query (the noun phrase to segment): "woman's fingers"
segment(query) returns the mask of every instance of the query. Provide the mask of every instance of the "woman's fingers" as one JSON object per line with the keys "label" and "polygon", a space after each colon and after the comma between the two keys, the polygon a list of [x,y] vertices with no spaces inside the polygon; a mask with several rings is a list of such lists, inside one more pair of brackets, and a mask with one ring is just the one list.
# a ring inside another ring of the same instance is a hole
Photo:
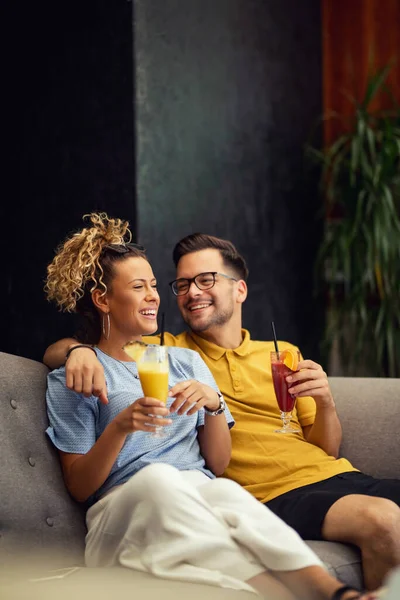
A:
{"label": "woman's fingers", "polygon": [[139,412],[134,412],[132,415],[132,422],[136,430],[142,430],[146,431],[148,426],[153,429],[157,426],[164,426],[172,424],[172,420],[149,415],[145,415]]}
{"label": "woman's fingers", "polygon": [[179,411],[183,405],[187,403],[188,401],[188,397],[186,394],[180,393],[175,396],[175,401],[171,404],[170,408],[170,412],[172,413],[177,412],[177,414],[180,414]]}
{"label": "woman's fingers", "polygon": [[[190,411],[186,414],[192,414],[197,411],[201,406],[197,404],[202,399],[202,395],[199,391],[195,391],[187,396],[182,393],[177,396],[173,404],[171,405],[170,410],[171,413],[175,412],[180,416],[186,413],[186,411]],[[193,412],[191,411],[192,407],[194,408]]]}
{"label": "woman's fingers", "polygon": [[181,407],[177,414],[184,414],[187,410],[187,415],[189,416],[197,412],[203,407],[207,399],[201,392],[201,390],[196,390],[190,397],[187,402],[185,406]]}
{"label": "woman's fingers", "polygon": [[170,409],[171,413],[175,412],[179,415],[187,414],[188,416],[192,415],[203,407],[206,406],[215,407],[216,403],[220,403],[217,392],[212,388],[195,380],[191,380],[178,384],[170,389],[169,396],[175,396],[175,401],[171,404]]}
{"label": "woman's fingers", "polygon": [[192,380],[186,380],[184,381],[174,385],[169,391],[169,396],[171,397],[175,397],[182,393],[187,391],[192,385],[196,381]]}
{"label": "woman's fingers", "polygon": [[193,405],[193,403],[194,402],[186,400],[178,410],[177,413],[180,417],[181,416],[187,412]]}
{"label": "woman's fingers", "polygon": [[172,424],[172,420],[168,418],[169,411],[163,402],[153,398],[145,397],[137,400],[132,404],[117,415],[114,420],[120,431],[125,434],[129,434],[138,431],[151,431],[158,425],[163,426]]}
{"label": "woman's fingers", "polygon": [[192,404],[187,398],[182,395],[178,395],[172,405],[170,407],[170,412],[172,413],[176,412],[178,415],[182,415]]}
{"label": "woman's fingers", "polygon": [[170,411],[165,407],[159,407],[155,406],[153,407],[139,407],[135,409],[135,411],[144,415],[153,415],[165,417],[169,415]]}
{"label": "woman's fingers", "polygon": [[132,406],[136,408],[144,409],[151,413],[154,408],[158,408],[167,411],[162,414],[169,414],[169,409],[167,408],[165,403],[155,398],[149,397],[143,397],[136,401]]}
{"label": "woman's fingers", "polygon": [[188,410],[187,415],[190,416],[194,414],[200,410],[204,405],[204,402],[199,401],[194,404],[190,410]]}

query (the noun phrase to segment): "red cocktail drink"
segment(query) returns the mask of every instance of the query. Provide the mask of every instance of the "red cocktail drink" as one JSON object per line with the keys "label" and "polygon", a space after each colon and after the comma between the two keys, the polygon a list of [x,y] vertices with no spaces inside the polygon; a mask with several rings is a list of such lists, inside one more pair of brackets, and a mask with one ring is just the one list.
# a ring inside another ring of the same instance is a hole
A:
{"label": "red cocktail drink", "polygon": [[287,376],[294,372],[284,364],[279,362],[271,364],[273,383],[278,404],[279,407],[282,412],[290,412],[293,410],[295,402],[295,397],[288,393],[288,389],[289,386],[286,380]]}
{"label": "red cocktail drink", "polygon": [[[300,359],[300,354],[291,349],[278,352],[271,352],[271,367],[273,383],[278,405],[281,413],[281,418],[284,426],[280,429],[276,430],[277,433],[289,433],[301,431],[299,429],[291,426],[290,423],[296,399],[296,397],[289,393],[288,389],[293,384],[286,382],[286,377],[296,372],[297,366]],[[292,370],[288,365],[293,366]]]}

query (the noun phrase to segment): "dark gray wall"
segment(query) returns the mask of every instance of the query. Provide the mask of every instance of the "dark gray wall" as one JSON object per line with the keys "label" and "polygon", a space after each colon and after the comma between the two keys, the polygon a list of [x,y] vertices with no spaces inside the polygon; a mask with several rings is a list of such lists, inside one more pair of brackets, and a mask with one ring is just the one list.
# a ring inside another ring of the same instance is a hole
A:
{"label": "dark gray wall", "polygon": [[[95,209],[129,219],[150,251],[166,305],[170,307],[168,325],[177,332],[182,326],[165,283],[174,277],[170,252],[177,239],[197,229],[232,239],[247,258],[251,269],[250,295],[245,312],[245,323],[257,337],[270,337],[269,321],[273,315],[280,335],[313,350],[320,333],[316,315],[320,314],[311,293],[312,262],[321,228],[314,216],[321,207],[314,191],[303,179],[303,144],[321,109],[320,78],[320,0],[135,0],[108,0],[96,3],[8,3],[4,20],[8,53],[2,81],[6,100],[4,145],[6,161],[3,172],[2,233],[3,253],[2,292],[5,308],[2,318],[0,350],[40,359],[47,344],[72,331],[75,325],[47,303],[42,290],[46,267],[56,246],[72,228],[82,227],[81,215]],[[138,171],[137,187],[138,209],[135,219],[135,166]],[[135,163],[134,143],[139,154]]]}
{"label": "dark gray wall", "polygon": [[7,163],[2,176],[1,242],[5,242],[1,282],[3,312],[0,329],[0,350],[40,360],[47,345],[68,333],[73,333],[75,324],[46,301],[43,290],[47,264],[52,260],[55,248],[71,230],[83,227],[82,215],[93,210],[105,210],[111,215],[135,221],[134,188],[134,142],[132,30],[132,6],[124,0],[62,3],[46,0],[42,2],[10,2],[5,6],[3,22],[8,38],[6,63],[7,69],[2,81],[8,107],[3,114],[8,136],[4,146]]}
{"label": "dark gray wall", "polygon": [[231,239],[247,259],[251,271],[244,323],[256,338],[271,339],[270,320],[275,319],[278,335],[301,345],[305,354],[318,355],[317,341],[321,334],[320,311],[312,296],[313,261],[323,225],[315,216],[322,213],[314,184],[307,183],[303,159],[305,142],[321,111],[321,21],[320,0],[137,0],[133,3],[134,15],[133,35],[136,72],[137,223],[139,238],[149,249],[168,315],[168,329],[178,332],[183,326],[165,284],[175,276],[170,254],[174,243],[189,232],[200,231]]}

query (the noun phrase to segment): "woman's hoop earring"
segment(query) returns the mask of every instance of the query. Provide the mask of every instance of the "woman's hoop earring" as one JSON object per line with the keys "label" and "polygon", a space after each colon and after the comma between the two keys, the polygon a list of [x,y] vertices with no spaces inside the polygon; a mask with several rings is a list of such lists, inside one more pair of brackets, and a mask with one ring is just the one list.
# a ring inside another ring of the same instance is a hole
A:
{"label": "woman's hoop earring", "polygon": [[102,329],[103,337],[107,340],[109,339],[111,326],[110,321],[110,315],[111,314],[107,313],[103,316],[102,321]]}

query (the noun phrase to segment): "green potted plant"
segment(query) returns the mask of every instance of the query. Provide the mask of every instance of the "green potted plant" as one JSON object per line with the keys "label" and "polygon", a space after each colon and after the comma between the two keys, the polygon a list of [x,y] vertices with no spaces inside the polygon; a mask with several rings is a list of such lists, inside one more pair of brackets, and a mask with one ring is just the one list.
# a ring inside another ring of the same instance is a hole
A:
{"label": "green potted plant", "polygon": [[328,315],[325,339],[325,349],[329,350],[336,342],[344,374],[368,374],[372,376],[400,376],[400,109],[393,98],[391,110],[371,111],[371,103],[378,92],[389,91],[386,82],[390,65],[369,78],[364,98],[361,102],[354,101],[354,114],[344,133],[329,147],[321,151],[312,148],[308,149],[321,167],[321,190],[328,205],[326,214],[337,216],[326,220],[326,229],[317,261],[319,279],[328,295]]}

